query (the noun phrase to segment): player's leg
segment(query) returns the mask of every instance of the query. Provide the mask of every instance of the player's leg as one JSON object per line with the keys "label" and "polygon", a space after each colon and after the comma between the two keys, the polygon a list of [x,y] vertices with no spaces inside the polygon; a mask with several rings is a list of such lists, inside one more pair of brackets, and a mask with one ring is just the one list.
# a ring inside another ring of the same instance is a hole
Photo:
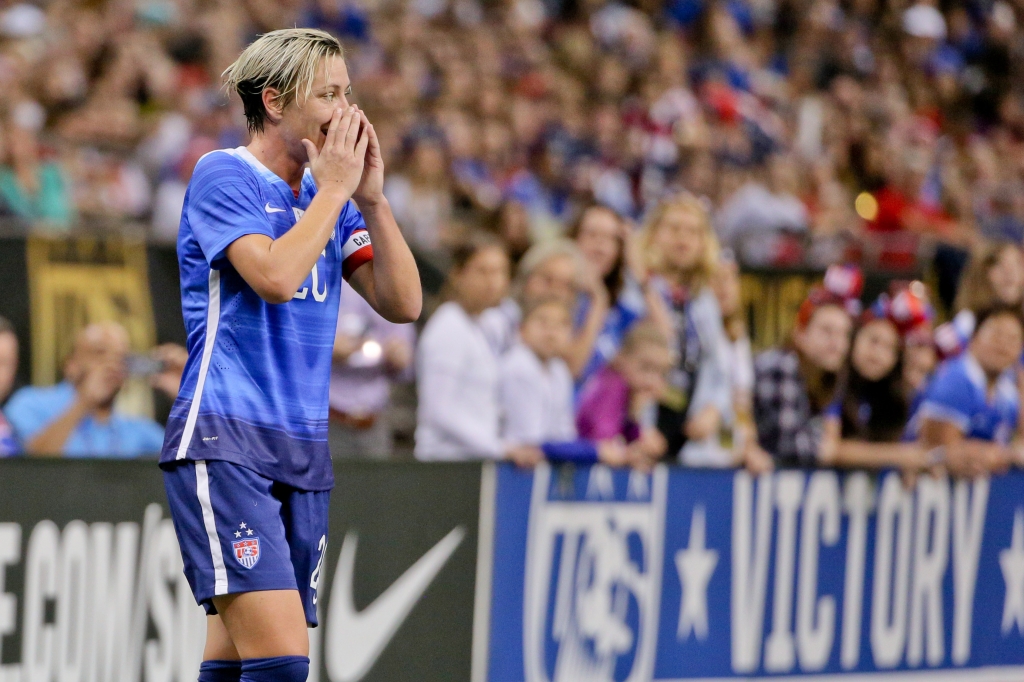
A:
{"label": "player's leg", "polygon": [[[204,674],[217,675],[231,664],[220,665],[232,654],[241,661],[240,676],[233,679],[304,682],[303,664],[308,671],[308,642],[303,611],[281,513],[281,502],[270,493],[274,483],[243,467],[224,461],[183,463],[165,472],[165,484],[187,576],[197,601],[212,615],[225,608],[221,618],[210,621]],[[247,678],[246,665],[256,666]],[[228,678],[222,676],[210,678],[219,682]]]}
{"label": "player's leg", "polygon": [[208,615],[207,620],[207,635],[203,658],[200,668],[199,682],[239,682],[242,671],[238,653],[219,615]]}
{"label": "player's leg", "polygon": [[240,659],[265,658],[279,656],[308,656],[309,648],[306,620],[298,590],[274,590],[270,591],[259,591],[215,597],[214,602],[223,625]]}

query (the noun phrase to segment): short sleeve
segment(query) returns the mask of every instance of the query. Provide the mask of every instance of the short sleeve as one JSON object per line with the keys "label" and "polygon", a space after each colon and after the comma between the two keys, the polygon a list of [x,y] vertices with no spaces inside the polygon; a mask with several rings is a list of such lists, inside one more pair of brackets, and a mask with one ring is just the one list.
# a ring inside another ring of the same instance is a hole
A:
{"label": "short sleeve", "polygon": [[347,280],[358,268],[373,259],[373,247],[362,214],[350,200],[346,205],[339,219],[343,241],[342,248],[343,277]]}
{"label": "short sleeve", "polygon": [[969,379],[965,375],[955,371],[953,366],[947,366],[945,371],[940,373],[928,387],[919,412],[920,417],[951,424],[964,433],[968,431],[971,419],[969,399],[973,392]]}
{"label": "short sleeve", "polygon": [[54,418],[53,409],[46,409],[46,400],[41,400],[35,387],[25,387],[16,392],[9,401],[4,411],[6,417],[18,439],[23,443],[27,443],[45,427]]}
{"label": "short sleeve", "polygon": [[262,202],[262,193],[250,170],[245,167],[242,161],[224,152],[214,152],[202,158],[197,165],[190,184],[185,213],[193,235],[199,244],[208,263],[212,266],[223,257],[229,245],[246,234],[263,234],[273,239],[275,235]]}

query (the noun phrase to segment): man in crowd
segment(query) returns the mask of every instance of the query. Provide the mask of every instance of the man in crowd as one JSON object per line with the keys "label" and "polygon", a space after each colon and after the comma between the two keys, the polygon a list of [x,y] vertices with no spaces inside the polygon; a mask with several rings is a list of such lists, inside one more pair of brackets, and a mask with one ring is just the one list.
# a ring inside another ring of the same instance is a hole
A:
{"label": "man in crowd", "polygon": [[[113,405],[126,380],[129,338],[126,330],[116,322],[90,324],[80,331],[64,368],[64,381],[52,387],[25,387],[14,394],[5,409],[6,415],[26,453],[31,455],[81,457],[99,456],[112,457],[130,457],[159,453],[163,440],[163,429],[153,420],[121,413]],[[164,364],[164,373],[181,375],[181,367]],[[177,383],[169,379],[163,382],[155,381],[155,385],[177,387]]]}
{"label": "man in crowd", "polygon": [[415,337],[414,324],[392,324],[376,313],[362,297],[349,291],[342,291],[330,386],[330,409],[329,442],[332,456],[336,458],[389,459],[393,448],[393,430],[387,414],[393,381],[407,375],[412,362]]}
{"label": "man in crowd", "polygon": [[[13,389],[17,371],[19,354],[18,341],[13,326],[6,318],[0,317],[0,408],[2,408]],[[0,456],[8,456],[18,454],[20,447],[11,426],[4,416],[0,411]]]}

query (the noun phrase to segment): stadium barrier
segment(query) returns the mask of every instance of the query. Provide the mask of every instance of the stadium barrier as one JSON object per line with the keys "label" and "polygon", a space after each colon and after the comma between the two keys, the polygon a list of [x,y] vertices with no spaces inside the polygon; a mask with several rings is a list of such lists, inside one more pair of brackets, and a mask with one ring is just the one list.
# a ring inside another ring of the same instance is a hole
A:
{"label": "stadium barrier", "polygon": [[[965,483],[923,478],[908,492],[897,475],[788,470],[753,479],[747,473],[659,467],[650,475],[601,467],[519,470],[506,465],[337,463],[329,540],[315,574],[322,626],[310,636],[313,681],[630,682],[772,678],[811,680],[1024,680],[1024,473]],[[158,469],[151,462],[3,460],[0,468],[0,682],[195,682],[206,622],[187,589]]]}

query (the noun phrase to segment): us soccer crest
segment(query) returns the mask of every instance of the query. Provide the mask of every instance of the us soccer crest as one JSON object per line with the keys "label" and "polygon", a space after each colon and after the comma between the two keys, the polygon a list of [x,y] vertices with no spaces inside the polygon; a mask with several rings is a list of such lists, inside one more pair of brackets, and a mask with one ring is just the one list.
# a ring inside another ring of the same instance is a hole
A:
{"label": "us soccer crest", "polygon": [[232,546],[236,560],[247,569],[253,568],[260,559],[260,546],[258,537],[253,537],[244,539],[233,541]]}
{"label": "us soccer crest", "polygon": [[656,644],[661,585],[667,469],[660,467],[651,475],[596,466],[586,470],[553,471],[549,466],[539,466],[534,475],[527,546],[524,603],[524,665],[526,682],[640,682],[652,679]]}

